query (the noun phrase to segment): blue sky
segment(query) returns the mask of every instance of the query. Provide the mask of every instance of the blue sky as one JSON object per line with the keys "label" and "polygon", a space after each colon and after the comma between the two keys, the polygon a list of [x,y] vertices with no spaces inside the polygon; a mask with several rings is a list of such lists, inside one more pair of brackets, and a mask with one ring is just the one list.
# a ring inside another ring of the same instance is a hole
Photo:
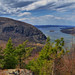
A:
{"label": "blue sky", "polygon": [[11,18],[22,21],[29,23],[33,25],[75,25],[75,0],[0,0],[0,17],[6,17]]}

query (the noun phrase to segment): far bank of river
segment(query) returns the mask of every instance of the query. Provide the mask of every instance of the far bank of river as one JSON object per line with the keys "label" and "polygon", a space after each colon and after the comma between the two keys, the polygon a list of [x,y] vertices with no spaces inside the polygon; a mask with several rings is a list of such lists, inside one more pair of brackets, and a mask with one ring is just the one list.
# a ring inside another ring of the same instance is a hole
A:
{"label": "far bank of river", "polygon": [[62,29],[61,32],[68,34],[75,35],[75,26],[74,28],[70,28]]}

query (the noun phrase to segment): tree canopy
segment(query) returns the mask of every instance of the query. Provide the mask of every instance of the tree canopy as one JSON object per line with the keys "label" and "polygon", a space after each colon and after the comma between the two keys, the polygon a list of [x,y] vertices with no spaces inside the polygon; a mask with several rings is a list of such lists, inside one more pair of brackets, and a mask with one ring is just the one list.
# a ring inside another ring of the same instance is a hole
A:
{"label": "tree canopy", "polygon": [[49,37],[48,37],[45,45],[41,51],[40,53],[39,51],[39,57],[37,59],[33,59],[29,64],[27,67],[27,68],[31,70],[37,75],[39,74],[40,75],[49,75],[47,74],[51,75],[55,75],[53,74],[54,68],[54,64],[56,59],[61,58],[66,52],[64,48],[64,42],[63,38],[61,38],[54,41],[56,42],[51,42]]}

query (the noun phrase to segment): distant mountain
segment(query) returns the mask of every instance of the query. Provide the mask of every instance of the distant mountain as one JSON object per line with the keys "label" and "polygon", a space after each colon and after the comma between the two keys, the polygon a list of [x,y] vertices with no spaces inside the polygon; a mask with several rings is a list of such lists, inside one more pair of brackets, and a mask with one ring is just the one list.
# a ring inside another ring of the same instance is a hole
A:
{"label": "distant mountain", "polygon": [[75,27],[75,26],[69,25],[35,25],[35,27],[39,28],[44,27],[42,28],[46,27],[44,28],[51,27],[66,27],[70,28],[71,27]]}
{"label": "distant mountain", "polygon": [[42,43],[46,40],[46,36],[38,29],[32,25],[30,24],[19,21],[8,18],[2,17],[0,17],[0,40],[6,41],[11,37],[14,43],[18,43],[22,42],[26,40],[29,40],[31,42]]}

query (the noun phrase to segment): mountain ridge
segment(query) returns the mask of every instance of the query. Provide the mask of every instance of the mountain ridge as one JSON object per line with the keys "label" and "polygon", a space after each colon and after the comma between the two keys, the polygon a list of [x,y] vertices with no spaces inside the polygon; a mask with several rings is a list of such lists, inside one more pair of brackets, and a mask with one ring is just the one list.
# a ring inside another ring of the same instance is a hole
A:
{"label": "mountain ridge", "polygon": [[17,43],[15,42],[22,42],[26,40],[29,40],[31,42],[42,43],[46,40],[46,36],[38,29],[32,25],[27,23],[16,20],[9,18],[4,17],[0,17],[0,40],[7,41],[11,36],[11,40],[12,38],[13,42]]}

